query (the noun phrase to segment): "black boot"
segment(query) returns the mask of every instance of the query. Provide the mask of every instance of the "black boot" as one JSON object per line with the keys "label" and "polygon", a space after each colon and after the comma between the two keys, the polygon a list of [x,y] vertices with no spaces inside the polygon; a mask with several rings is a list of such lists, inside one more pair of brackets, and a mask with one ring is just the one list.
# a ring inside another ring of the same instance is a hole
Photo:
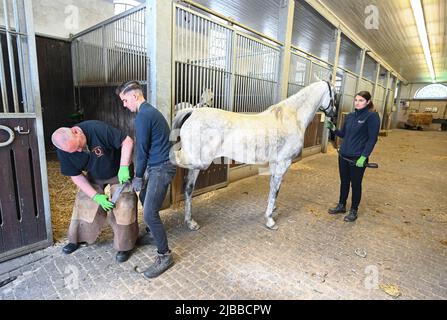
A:
{"label": "black boot", "polygon": [[340,203],[334,208],[332,208],[328,210],[328,213],[331,214],[345,213],[346,211],[346,206],[344,204],[340,204]]}
{"label": "black boot", "polygon": [[62,251],[66,254],[70,254],[77,250],[79,248],[79,244],[77,243],[68,243],[67,245],[63,247]]}
{"label": "black boot", "polygon": [[356,220],[357,218],[357,209],[350,209],[349,214],[344,217],[344,221],[348,222],[352,222]]}
{"label": "black boot", "polygon": [[87,243],[85,242],[80,242],[78,243],[69,243],[65,246],[64,246],[62,250],[64,254],[70,254],[77,250],[79,247],[83,246],[87,246]]}
{"label": "black boot", "polygon": [[119,264],[120,263],[127,261],[130,258],[132,251],[133,250],[130,250],[126,251],[118,251],[116,255],[116,260]]}

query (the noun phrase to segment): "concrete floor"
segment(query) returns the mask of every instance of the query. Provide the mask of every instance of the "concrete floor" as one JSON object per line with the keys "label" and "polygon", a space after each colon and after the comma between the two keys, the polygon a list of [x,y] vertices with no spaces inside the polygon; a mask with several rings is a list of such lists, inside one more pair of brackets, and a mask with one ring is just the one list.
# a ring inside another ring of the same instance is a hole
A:
{"label": "concrete floor", "polygon": [[334,217],[327,214],[327,208],[337,202],[339,184],[336,153],[331,147],[328,153],[312,156],[292,165],[285,178],[278,200],[277,232],[265,229],[263,216],[268,190],[268,176],[256,176],[232,183],[229,187],[194,198],[194,216],[202,227],[198,232],[190,232],[183,224],[183,211],[170,209],[162,212],[172,250],[175,254],[176,265],[157,279],[148,281],[137,272],[150,264],[155,254],[155,246],[138,247],[130,260],[122,264],[116,264],[110,236],[103,236],[97,244],[83,248],[68,256],[61,253],[62,243],[32,254],[0,264],[0,281],[11,276],[17,276],[16,280],[0,289],[0,299],[447,299],[447,132],[394,130],[388,137],[381,137],[370,161],[379,163],[380,169],[367,169],[358,219],[355,223],[343,223],[343,215]]}

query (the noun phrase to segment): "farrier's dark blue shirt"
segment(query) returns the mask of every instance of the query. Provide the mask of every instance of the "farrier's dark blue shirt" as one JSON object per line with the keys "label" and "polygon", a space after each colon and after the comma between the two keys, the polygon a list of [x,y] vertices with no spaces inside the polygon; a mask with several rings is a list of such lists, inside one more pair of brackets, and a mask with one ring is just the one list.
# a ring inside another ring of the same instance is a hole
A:
{"label": "farrier's dark blue shirt", "polygon": [[360,110],[357,110],[347,115],[342,130],[335,130],[334,133],[338,136],[343,139],[340,149],[341,156],[349,157],[358,157],[362,156],[369,157],[377,141],[380,128],[380,119],[377,112],[370,111],[366,107]]}
{"label": "farrier's dark blue shirt", "polygon": [[87,140],[88,151],[70,153],[57,149],[57,155],[60,162],[61,173],[66,176],[79,176],[83,171],[87,171],[90,176],[96,179],[105,180],[113,177],[117,175],[120,166],[121,150],[122,143],[127,136],[120,130],[101,121],[93,120],[89,120],[77,124],[82,130]]}
{"label": "farrier's dark blue shirt", "polygon": [[140,107],[135,119],[136,143],[136,150],[137,154],[136,159],[136,177],[143,177],[145,171],[147,166],[156,166],[156,165],[169,160],[169,154],[171,146],[171,143],[169,139],[170,133],[170,129],[168,124],[161,112],[145,101]]}

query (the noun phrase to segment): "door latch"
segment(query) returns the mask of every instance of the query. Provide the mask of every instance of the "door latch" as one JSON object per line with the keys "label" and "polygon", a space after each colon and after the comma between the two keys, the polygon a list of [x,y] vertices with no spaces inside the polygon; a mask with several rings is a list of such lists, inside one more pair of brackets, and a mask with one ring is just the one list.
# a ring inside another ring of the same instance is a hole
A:
{"label": "door latch", "polygon": [[27,131],[23,131],[24,128],[20,126],[16,126],[18,127],[14,127],[14,129],[17,133],[21,135],[25,135],[30,133],[30,132],[29,128]]}

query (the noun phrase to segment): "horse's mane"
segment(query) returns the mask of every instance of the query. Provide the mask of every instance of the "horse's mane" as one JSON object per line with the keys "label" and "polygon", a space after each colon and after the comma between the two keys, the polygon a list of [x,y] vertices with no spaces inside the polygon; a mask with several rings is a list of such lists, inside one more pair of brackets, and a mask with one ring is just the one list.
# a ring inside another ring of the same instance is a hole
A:
{"label": "horse's mane", "polygon": [[302,104],[303,101],[307,100],[308,97],[311,91],[314,90],[315,84],[319,83],[321,81],[317,81],[308,86],[305,87],[296,93],[286,99],[281,101],[278,103],[271,106],[263,112],[267,113],[274,112],[280,112],[276,109],[282,108],[280,109],[287,107],[291,107],[295,109]]}

